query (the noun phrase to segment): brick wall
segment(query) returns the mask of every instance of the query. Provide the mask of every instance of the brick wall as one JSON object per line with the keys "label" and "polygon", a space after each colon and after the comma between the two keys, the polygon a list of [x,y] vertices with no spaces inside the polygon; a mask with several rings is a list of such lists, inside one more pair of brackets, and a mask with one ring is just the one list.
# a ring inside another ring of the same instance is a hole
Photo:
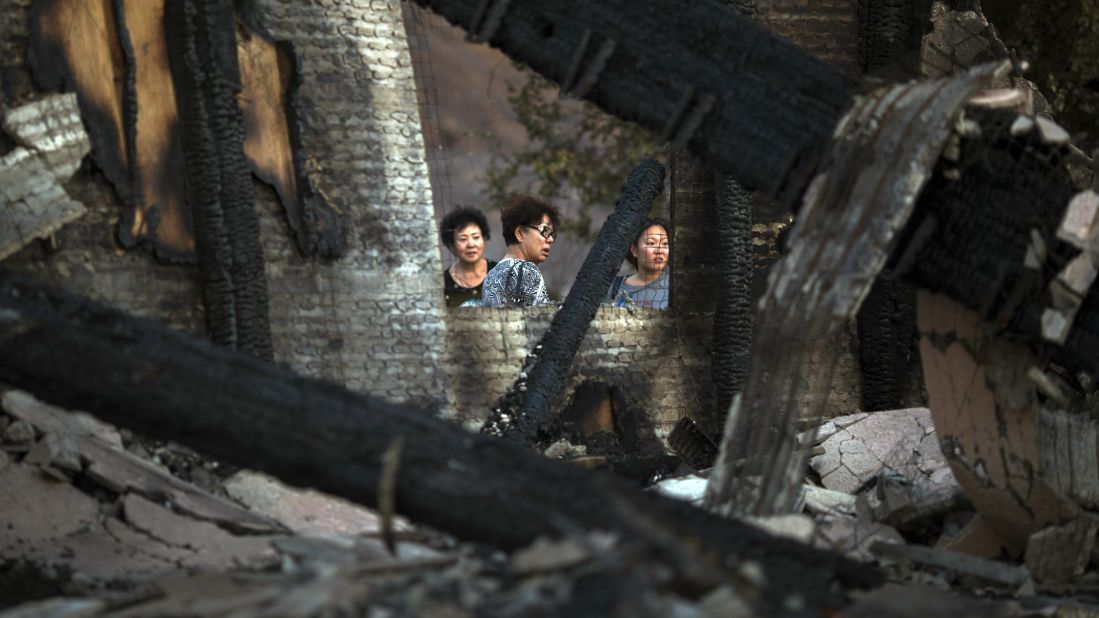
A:
{"label": "brick wall", "polygon": [[[682,323],[669,311],[601,306],[574,360],[566,388],[565,402],[577,384],[586,380],[600,380],[621,386],[630,404],[648,412],[661,436],[665,435],[676,421],[698,405],[707,387],[709,364],[703,342],[690,336]],[[448,372],[451,378],[457,417],[465,425],[475,428],[516,379],[526,356],[549,327],[556,308],[539,307],[526,309],[455,309],[448,315]]]}

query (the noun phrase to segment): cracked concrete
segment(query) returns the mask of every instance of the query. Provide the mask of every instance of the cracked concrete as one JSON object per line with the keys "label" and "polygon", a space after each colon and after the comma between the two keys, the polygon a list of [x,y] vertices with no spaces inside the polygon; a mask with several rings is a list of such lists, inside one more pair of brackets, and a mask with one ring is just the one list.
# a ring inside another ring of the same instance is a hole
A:
{"label": "cracked concrete", "polygon": [[884,471],[896,473],[912,482],[927,485],[928,490],[956,484],[940,449],[928,408],[911,408],[869,414],[861,413],[834,419],[823,425],[820,431],[831,436],[822,442],[825,453],[812,458],[809,465],[821,476],[823,487],[852,494]]}

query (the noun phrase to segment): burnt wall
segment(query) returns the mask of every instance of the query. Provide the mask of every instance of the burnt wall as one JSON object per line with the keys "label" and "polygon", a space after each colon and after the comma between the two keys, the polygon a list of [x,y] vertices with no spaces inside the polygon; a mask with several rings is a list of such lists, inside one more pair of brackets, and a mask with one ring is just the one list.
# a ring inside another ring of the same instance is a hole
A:
{"label": "burnt wall", "polygon": [[[333,263],[301,258],[295,247],[283,212],[272,190],[256,182],[258,210],[270,297],[271,330],[276,360],[309,375],[323,377],[395,402],[411,402],[434,410],[448,409],[442,359],[445,327],[441,289],[436,274],[442,270],[435,239],[431,196],[418,122],[416,94],[398,0],[256,0],[258,18],[276,39],[290,42],[298,55],[302,80],[298,109],[307,167],[318,188],[346,221],[348,252]],[[66,185],[71,195],[89,208],[89,214],[58,232],[55,248],[34,244],[5,261],[5,265],[32,272],[41,278],[137,314],[159,319],[187,332],[205,335],[197,266],[160,264],[144,250],[121,251],[113,235],[122,207],[100,173],[89,164]],[[0,0],[0,45],[5,95],[10,99],[37,96],[26,68],[30,0]]]}

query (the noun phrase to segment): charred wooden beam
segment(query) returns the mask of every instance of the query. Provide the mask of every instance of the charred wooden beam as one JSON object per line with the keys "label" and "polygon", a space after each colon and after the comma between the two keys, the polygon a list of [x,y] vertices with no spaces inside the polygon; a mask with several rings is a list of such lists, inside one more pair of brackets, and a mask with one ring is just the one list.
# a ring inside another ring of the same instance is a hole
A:
{"label": "charred wooden beam", "polygon": [[248,165],[243,153],[244,125],[237,98],[241,88],[236,39],[235,16],[231,0],[187,0],[169,3],[165,21],[174,85],[183,126],[182,135],[188,201],[192,210],[209,330],[214,340],[264,358],[273,357],[263,252]]}
{"label": "charred wooden beam", "polygon": [[520,379],[481,428],[488,435],[500,436],[521,444],[532,444],[540,441],[551,422],[554,409],[561,401],[568,371],[591,322],[630,246],[637,237],[655,198],[663,188],[664,168],[654,160],[647,159],[632,171],[614,211],[603,225],[576,278],[565,301],[528,360]]}
{"label": "charred wooden beam", "polygon": [[858,13],[858,52],[859,62],[864,72],[871,74],[887,75],[902,78],[914,77],[918,72],[922,36],[925,28],[930,28],[931,10],[931,0],[859,0],[857,8]]}
{"label": "charred wooden beam", "polygon": [[902,407],[914,356],[916,339],[915,306],[915,289],[911,283],[900,280],[890,271],[886,270],[877,279],[860,307],[857,317],[861,382],[861,408],[865,411],[896,409]]}
{"label": "charred wooden beam", "polygon": [[715,179],[717,226],[715,238],[720,258],[719,272],[720,278],[716,283],[717,301],[714,322],[712,369],[715,392],[715,405],[712,416],[701,423],[709,435],[720,435],[726,414],[735,394],[744,390],[751,368],[752,312],[752,284],[754,268],[754,256],[752,230],[753,194],[728,175],[717,175]]}
{"label": "charred wooden beam", "polygon": [[621,513],[620,502],[625,499],[649,522],[657,522],[665,537],[714,556],[713,570],[726,580],[726,570],[752,560],[763,570],[762,590],[769,598],[786,599],[797,589],[805,608],[819,607],[836,580],[873,584],[880,580],[874,569],[795,542],[772,537],[750,526],[712,516],[687,504],[629,487],[623,481],[534,455],[513,444],[465,432],[457,426],[411,408],[392,405],[189,336],[66,293],[48,290],[29,280],[5,273],[0,274],[0,379],[56,405],[79,407],[115,424],[155,437],[183,443],[230,463],[266,471],[294,484],[312,487],[368,505],[377,505],[383,472],[383,455],[396,440],[404,442],[396,466],[393,498],[398,513],[464,538],[515,549],[541,536],[579,530],[608,530],[645,544],[645,532]]}
{"label": "charred wooden beam", "polygon": [[667,0],[607,0],[602,2],[514,0],[505,3],[485,0],[415,0],[471,33],[562,85],[568,82],[574,57],[590,39],[614,41],[613,52],[606,58],[584,96],[609,112],[652,129],[677,147],[685,145],[716,168],[730,173],[748,187],[773,193],[787,207],[798,199],[811,178],[841,116],[851,106],[855,88],[840,72],[715,0],[684,3]]}

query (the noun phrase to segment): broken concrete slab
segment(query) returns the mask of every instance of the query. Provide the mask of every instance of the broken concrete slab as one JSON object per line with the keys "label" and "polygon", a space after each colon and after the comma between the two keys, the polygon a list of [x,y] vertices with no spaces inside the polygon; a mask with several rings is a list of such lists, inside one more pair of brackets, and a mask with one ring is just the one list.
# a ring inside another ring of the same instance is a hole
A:
{"label": "broken concrete slab", "polygon": [[[371,510],[316,491],[299,489],[288,486],[271,477],[253,471],[243,470],[238,472],[224,482],[224,488],[228,495],[264,517],[280,523],[297,534],[334,534],[353,535],[381,532],[380,516]],[[409,529],[407,523],[398,521],[395,529]]]}
{"label": "broken concrete slab", "polygon": [[29,424],[44,432],[70,436],[75,443],[80,456],[87,462],[86,474],[90,480],[117,494],[133,492],[154,500],[171,503],[173,509],[200,519],[216,523],[228,529],[251,533],[280,534],[286,530],[274,521],[241,507],[226,499],[213,495],[177,478],[150,462],[121,449],[121,442],[117,432],[108,426],[85,415],[71,415],[65,411],[43,403],[26,393],[18,391],[9,391],[0,396],[0,405],[10,414],[23,423]]}
{"label": "broken concrete slab", "polygon": [[941,452],[928,409],[924,408],[907,409],[858,414],[833,419],[830,423],[836,431],[822,443],[824,454],[811,458],[810,466],[820,475],[824,488],[852,494],[885,471],[903,478],[911,488],[910,494],[918,505],[924,503],[914,497],[923,496],[951,497],[961,491]]}
{"label": "broken concrete slab", "polygon": [[132,528],[169,547],[181,550],[180,563],[186,566],[221,570],[266,562],[275,559],[275,554],[270,544],[271,538],[262,536],[235,536],[214,525],[177,514],[138,495],[129,494],[121,500],[122,510],[125,520]]}

